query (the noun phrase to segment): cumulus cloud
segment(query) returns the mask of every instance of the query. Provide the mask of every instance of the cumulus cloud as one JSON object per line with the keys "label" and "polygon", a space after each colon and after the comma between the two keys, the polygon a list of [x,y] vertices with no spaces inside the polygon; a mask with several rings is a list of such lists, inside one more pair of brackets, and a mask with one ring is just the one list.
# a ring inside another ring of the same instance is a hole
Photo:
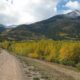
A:
{"label": "cumulus cloud", "polygon": [[14,10],[11,4],[4,0],[2,1],[0,0],[0,24],[10,25],[15,24],[17,23],[18,19],[18,13],[15,11]]}
{"label": "cumulus cloud", "polygon": [[79,9],[80,5],[80,2],[76,1],[71,1],[71,0],[68,2],[67,3],[65,6],[71,9]]}
{"label": "cumulus cloud", "polygon": [[74,10],[80,10],[80,1],[76,0],[64,0],[67,1],[64,5],[62,5],[63,7],[62,10],[63,8],[62,13],[64,14],[68,13]]}
{"label": "cumulus cloud", "polygon": [[56,9],[57,2],[60,0],[13,0],[13,3],[12,0],[0,0],[0,18],[3,20],[0,20],[0,23],[9,24],[19,24],[26,23],[30,23],[45,19],[50,17],[56,14],[57,12],[57,7]]}

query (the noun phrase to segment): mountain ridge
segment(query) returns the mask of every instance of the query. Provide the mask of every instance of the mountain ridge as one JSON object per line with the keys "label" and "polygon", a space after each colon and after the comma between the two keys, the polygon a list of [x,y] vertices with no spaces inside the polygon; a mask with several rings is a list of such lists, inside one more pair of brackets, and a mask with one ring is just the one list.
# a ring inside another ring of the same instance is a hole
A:
{"label": "mountain ridge", "polygon": [[57,15],[45,20],[34,23],[29,25],[25,24],[19,25],[15,28],[14,28],[8,32],[7,31],[5,35],[2,36],[8,39],[17,40],[29,40],[36,39],[47,38],[57,40],[80,40],[80,16],[77,16],[77,12],[76,15],[72,17],[73,16],[67,17],[65,16],[68,15],[73,14],[74,11],[71,12],[66,14]]}
{"label": "mountain ridge", "polygon": [[75,18],[80,17],[80,11],[79,10],[75,10],[73,11],[72,11],[66,14],[65,15],[71,18]]}
{"label": "mountain ridge", "polygon": [[0,32],[2,32],[6,29],[4,25],[2,24],[0,24]]}

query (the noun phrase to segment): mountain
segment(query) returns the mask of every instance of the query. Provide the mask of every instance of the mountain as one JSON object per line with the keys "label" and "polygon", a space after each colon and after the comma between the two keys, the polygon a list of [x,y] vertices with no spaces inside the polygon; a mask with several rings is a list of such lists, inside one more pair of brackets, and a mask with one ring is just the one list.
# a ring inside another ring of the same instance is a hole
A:
{"label": "mountain", "polygon": [[0,25],[0,32],[3,32],[5,30],[5,26],[1,24]]}
{"label": "mountain", "polygon": [[6,33],[4,36],[6,38],[14,40],[29,40],[36,39],[47,38],[57,40],[80,40],[80,14],[79,16],[80,12],[80,11],[76,10],[69,13],[60,15],[53,16],[53,17],[46,20],[45,20],[38,22],[28,25],[25,24],[19,25],[15,28],[14,28],[7,32]]}
{"label": "mountain", "polygon": [[75,10],[67,14],[66,15],[70,17],[75,18],[80,16],[80,11],[79,10]]}
{"label": "mountain", "polygon": [[2,35],[1,37],[2,31],[3,33],[6,29],[4,25],[2,24],[0,24],[0,41],[4,40],[3,39]]}

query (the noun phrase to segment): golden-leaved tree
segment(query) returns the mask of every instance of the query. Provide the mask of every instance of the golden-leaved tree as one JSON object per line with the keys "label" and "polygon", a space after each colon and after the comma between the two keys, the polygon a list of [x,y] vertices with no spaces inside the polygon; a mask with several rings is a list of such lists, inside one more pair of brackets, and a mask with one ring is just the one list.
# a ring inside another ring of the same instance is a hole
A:
{"label": "golden-leaved tree", "polygon": [[68,43],[64,45],[63,46],[60,51],[59,60],[60,62],[66,64],[71,65],[75,65],[73,64],[78,63],[80,56],[80,45],[76,43]]}

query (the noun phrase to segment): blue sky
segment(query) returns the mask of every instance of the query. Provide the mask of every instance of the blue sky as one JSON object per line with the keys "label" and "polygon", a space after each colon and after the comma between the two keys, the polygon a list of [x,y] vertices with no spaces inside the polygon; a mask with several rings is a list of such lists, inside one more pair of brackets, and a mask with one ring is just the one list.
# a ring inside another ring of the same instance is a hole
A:
{"label": "blue sky", "polygon": [[10,25],[23,24],[25,23],[28,24],[39,21],[43,20],[56,15],[60,14],[64,14],[76,9],[79,10],[80,10],[80,0],[0,0],[0,24]]}
{"label": "blue sky", "polygon": [[60,0],[57,5],[57,9],[59,13],[64,10],[68,10],[69,8],[65,6],[69,1],[70,0]]}
{"label": "blue sky", "polygon": [[57,13],[63,13],[68,11],[75,10],[75,9],[80,10],[79,5],[80,7],[80,0],[59,0],[58,4],[57,5]]}

